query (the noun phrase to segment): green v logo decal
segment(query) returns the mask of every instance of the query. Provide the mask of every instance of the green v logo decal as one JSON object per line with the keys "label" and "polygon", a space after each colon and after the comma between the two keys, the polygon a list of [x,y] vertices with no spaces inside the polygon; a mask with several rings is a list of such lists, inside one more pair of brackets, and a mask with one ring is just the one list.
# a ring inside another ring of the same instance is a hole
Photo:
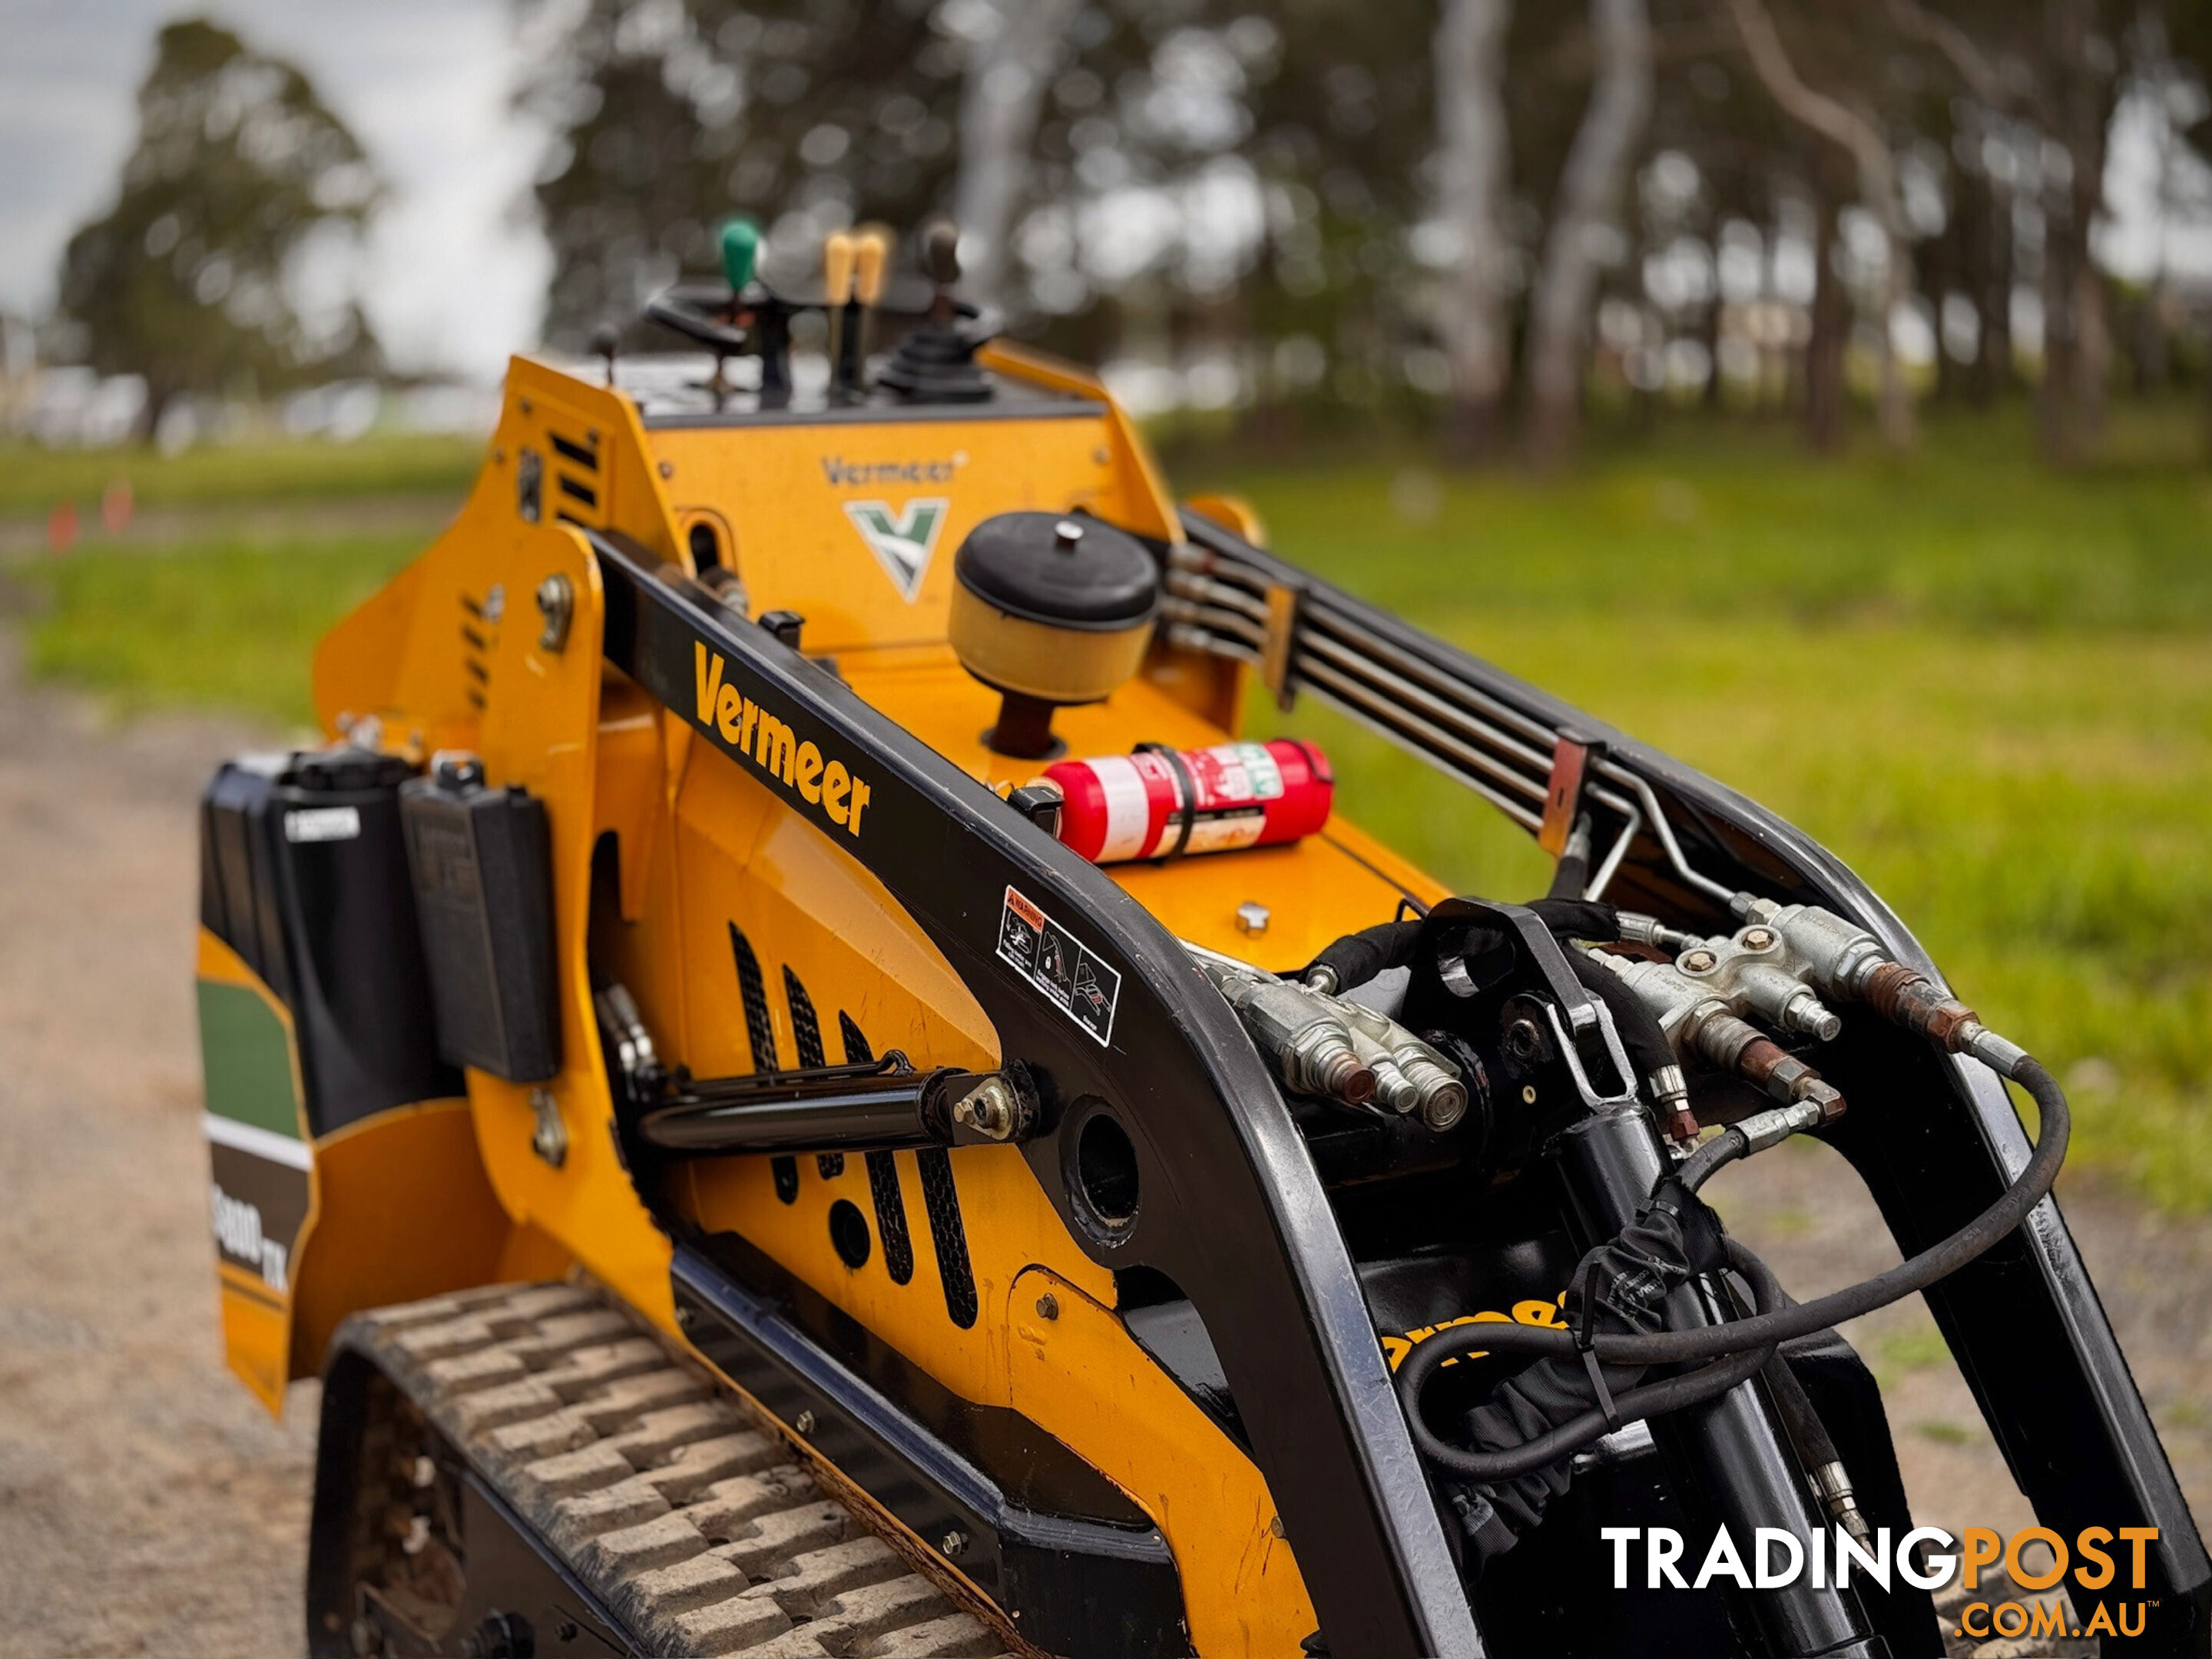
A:
{"label": "green v logo decal", "polygon": [[910,500],[896,515],[885,502],[853,501],[843,504],[846,513],[872,553],[909,604],[916,600],[950,505],[945,497]]}

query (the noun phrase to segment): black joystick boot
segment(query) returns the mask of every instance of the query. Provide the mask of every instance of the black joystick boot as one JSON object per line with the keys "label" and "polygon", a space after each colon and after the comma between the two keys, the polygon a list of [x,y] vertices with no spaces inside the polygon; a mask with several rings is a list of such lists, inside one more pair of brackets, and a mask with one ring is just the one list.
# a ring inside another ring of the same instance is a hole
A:
{"label": "black joystick boot", "polygon": [[963,334],[959,325],[964,309],[951,293],[960,275],[957,228],[949,220],[939,219],[924,228],[921,240],[921,264],[936,290],[927,319],[910,331],[898,347],[878,382],[909,403],[973,403],[990,400],[994,394],[990,378],[972,361],[981,339]]}

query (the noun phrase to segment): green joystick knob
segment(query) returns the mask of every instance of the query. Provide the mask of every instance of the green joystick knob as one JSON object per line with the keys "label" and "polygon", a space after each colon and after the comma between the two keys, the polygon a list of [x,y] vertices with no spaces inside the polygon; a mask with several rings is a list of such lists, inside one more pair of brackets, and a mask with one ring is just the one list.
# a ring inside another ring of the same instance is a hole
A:
{"label": "green joystick knob", "polygon": [[760,244],[760,229],[752,219],[741,216],[725,222],[719,235],[721,259],[726,276],[733,293],[741,293],[753,279]]}

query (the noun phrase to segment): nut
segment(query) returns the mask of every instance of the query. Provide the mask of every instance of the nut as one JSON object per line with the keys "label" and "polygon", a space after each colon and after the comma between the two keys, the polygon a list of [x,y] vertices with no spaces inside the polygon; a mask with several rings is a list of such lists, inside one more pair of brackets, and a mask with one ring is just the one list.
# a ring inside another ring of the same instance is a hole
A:
{"label": "nut", "polygon": [[964,1553],[968,1540],[964,1534],[957,1530],[948,1532],[940,1541],[939,1547],[942,1553],[949,1559],[957,1559]]}
{"label": "nut", "polygon": [[535,1116],[532,1141],[532,1150],[544,1163],[556,1170],[563,1165],[568,1145],[568,1134],[554,1094],[548,1088],[532,1088],[529,1097]]}
{"label": "nut", "polygon": [[1017,1119],[1018,1102],[1004,1078],[993,1073],[981,1079],[954,1104],[951,1114],[953,1121],[994,1140],[1005,1140],[1012,1134]]}
{"label": "nut", "polygon": [[1516,1019],[1508,1026],[1504,1036],[1504,1046],[1508,1054],[1518,1061],[1527,1062],[1538,1059],[1542,1051],[1543,1042],[1542,1032],[1531,1019]]}
{"label": "nut", "polygon": [[541,649],[558,653],[565,646],[573,617],[574,595],[573,585],[566,574],[556,571],[544,577],[535,590],[535,601],[543,623],[538,642]]}
{"label": "nut", "polygon": [[1236,925],[1240,932],[1249,936],[1259,936],[1266,932],[1271,921],[1271,912],[1267,906],[1255,902],[1248,901],[1238,904],[1235,913]]}

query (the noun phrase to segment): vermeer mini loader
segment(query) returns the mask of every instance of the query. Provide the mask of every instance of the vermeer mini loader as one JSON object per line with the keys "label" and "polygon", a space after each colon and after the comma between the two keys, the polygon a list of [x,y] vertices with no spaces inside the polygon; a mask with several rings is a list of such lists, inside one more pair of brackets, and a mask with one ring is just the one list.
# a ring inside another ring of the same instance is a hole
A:
{"label": "vermeer mini loader", "polygon": [[[227,764],[206,794],[199,975],[223,1329],[232,1365],[273,1412],[293,1377],[323,1377],[306,1636],[319,1654],[922,1656],[1930,1656],[1946,1644],[1874,1381],[1835,1324],[1923,1292],[2037,1516],[2062,1539],[2144,1528],[2129,1652],[2203,1655],[2212,1567],[2063,1222],[2049,1198],[2069,1121],[2049,1074],[1956,1001],[1900,922],[1838,860],[1750,801],[1278,559],[1235,502],[1171,498],[1129,421],[1094,379],[1005,345],[955,293],[950,229],[924,236],[921,274],[887,277],[883,240],[839,237],[805,283],[763,283],[737,225],[721,281],[672,289],[650,313],[703,349],[566,369],[518,359],[483,473],[451,528],[324,641],[313,671],[326,747]],[[1555,854],[1549,894],[1457,896],[1337,814],[1327,757],[1309,743],[1239,741],[1240,711],[1257,691],[1333,705],[1445,772]],[[1799,1305],[1696,1196],[1714,1170],[1801,1133],[1827,1139],[1867,1182],[1905,1259],[1877,1279]],[[1674,1528],[1688,1564],[1783,1533],[1808,1569],[1672,1583],[1616,1562],[1611,1528]],[[2004,1079],[2038,1105],[2031,1146]]]}

